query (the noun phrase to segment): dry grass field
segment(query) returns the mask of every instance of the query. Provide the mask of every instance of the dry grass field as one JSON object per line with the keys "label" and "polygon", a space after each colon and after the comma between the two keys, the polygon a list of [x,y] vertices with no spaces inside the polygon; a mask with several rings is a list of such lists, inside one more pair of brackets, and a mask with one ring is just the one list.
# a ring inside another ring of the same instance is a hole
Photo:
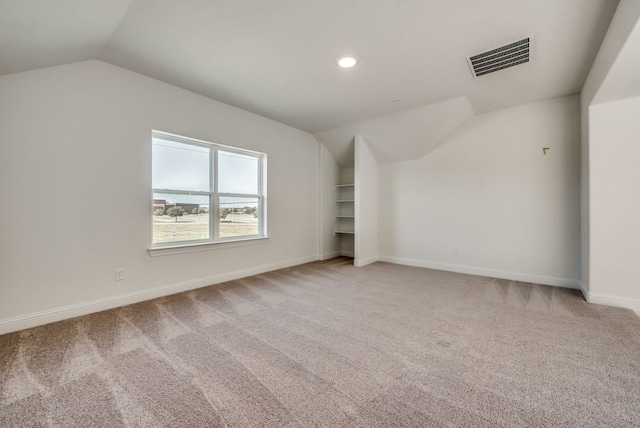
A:
{"label": "dry grass field", "polygon": [[[185,214],[184,216],[175,218],[167,216],[153,216],[153,231],[154,243],[180,242],[184,241],[204,239],[208,238],[209,234],[209,222],[208,215],[204,214]],[[238,213],[234,213],[227,215],[226,219],[221,219],[220,228],[220,237],[224,238],[254,235],[258,233],[258,226],[257,219],[250,214]]]}

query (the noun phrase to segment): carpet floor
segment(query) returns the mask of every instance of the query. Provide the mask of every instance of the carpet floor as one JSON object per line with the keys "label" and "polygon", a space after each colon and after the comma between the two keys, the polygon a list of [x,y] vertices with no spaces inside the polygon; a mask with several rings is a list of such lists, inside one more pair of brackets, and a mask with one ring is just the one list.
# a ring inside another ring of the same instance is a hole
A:
{"label": "carpet floor", "polygon": [[120,427],[261,427],[338,426],[415,427],[623,427],[640,426],[640,318],[628,310],[588,304],[573,290],[381,263],[355,269],[348,258],[340,258],[285,269],[14,333],[0,336],[0,427]]}

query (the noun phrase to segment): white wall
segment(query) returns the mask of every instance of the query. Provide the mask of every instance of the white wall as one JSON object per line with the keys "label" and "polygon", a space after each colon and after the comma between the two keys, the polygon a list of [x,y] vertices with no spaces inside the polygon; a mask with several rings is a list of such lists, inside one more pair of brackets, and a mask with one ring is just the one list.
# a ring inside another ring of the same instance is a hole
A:
{"label": "white wall", "polygon": [[340,247],[339,254],[342,256],[351,257],[355,257],[355,249],[354,236],[352,235],[342,234],[344,235],[340,235]]}
{"label": "white wall", "polygon": [[640,169],[637,165],[640,161],[640,97],[590,106],[590,164],[591,178],[590,194],[591,242],[590,287],[589,294],[591,302],[630,307],[640,313],[640,283],[638,272],[638,254],[640,254],[640,201],[638,197],[640,184]]}
{"label": "white wall", "polygon": [[603,104],[599,103],[637,96],[640,92],[640,64],[637,53],[640,42],[640,3],[636,0],[621,0],[581,92],[582,144],[581,151],[582,227],[582,282],[590,302],[606,304],[631,308],[640,314],[640,292],[629,280],[629,266],[613,269],[630,258],[624,253],[640,242],[633,222],[624,226],[628,233],[620,233],[621,223],[610,222],[615,218],[624,218],[638,209],[635,199],[619,197],[621,191],[638,192],[625,180],[638,178],[628,157],[638,153],[628,153],[638,141],[632,141],[632,136],[637,134],[637,120],[638,116],[637,99]]}
{"label": "white wall", "polygon": [[[380,252],[381,260],[562,286],[577,287],[580,276],[579,137],[579,100],[576,95],[526,105],[477,116],[454,136],[420,160],[380,164]],[[546,156],[543,147],[551,148]]]}
{"label": "white wall", "polygon": [[[5,215],[0,225],[0,333],[77,314],[263,271],[313,260],[318,257],[319,201],[319,151],[317,141],[309,134],[158,81],[99,61],[90,61],[0,77],[0,140],[3,146],[0,161],[0,187]],[[151,258],[147,251],[151,241],[151,129],[156,129],[219,143],[265,152],[268,156],[268,227],[270,239],[259,244]],[[114,282],[114,268],[125,268],[125,281]]]}
{"label": "white wall", "polygon": [[[598,92],[607,78],[633,30],[638,24],[638,20],[640,17],[640,3],[636,0],[621,0],[618,5],[616,11],[601,45],[581,92],[582,105],[590,105],[598,96]],[[635,84],[638,79],[633,79]]]}
{"label": "white wall", "polygon": [[341,171],[341,184],[354,184],[355,176],[355,172],[354,167],[351,167],[347,168],[343,168]]}
{"label": "white wall", "polygon": [[584,297],[588,299],[590,276],[589,262],[590,254],[590,243],[589,226],[590,222],[589,201],[589,179],[590,175],[589,164],[589,119],[588,106],[585,102],[585,95],[581,94],[580,128],[581,136],[580,159],[580,211],[581,215],[580,222],[580,265],[581,269],[580,274],[582,292],[588,294]]}
{"label": "white wall", "polygon": [[637,54],[640,44],[640,2],[636,0],[621,0],[613,17],[582,90],[583,100],[588,104],[612,101],[631,97],[640,96],[640,82],[637,76],[640,65],[640,61]]}
{"label": "white wall", "polygon": [[378,261],[379,251],[378,235],[379,231],[378,216],[378,164],[364,138],[360,135],[356,135],[355,140],[355,252],[354,265],[360,267]]}
{"label": "white wall", "polygon": [[[634,90],[637,86],[637,70],[631,70],[631,80],[617,69],[613,77],[611,72],[631,34],[638,25],[638,20],[640,16],[640,3],[636,0],[622,0],[618,5],[617,9],[581,92],[581,210],[582,214],[581,227],[581,270],[582,284],[587,292],[590,288],[590,261],[591,257],[590,242],[590,182],[591,178],[590,165],[590,128],[589,107],[598,96],[605,81],[612,79],[621,84],[620,78]],[[630,54],[635,62],[637,62],[635,52]]]}
{"label": "white wall", "polygon": [[323,144],[319,144],[320,156],[320,169],[321,191],[320,196],[321,200],[320,204],[321,208],[321,229],[320,233],[321,239],[321,248],[320,252],[322,260],[340,255],[340,238],[334,234],[336,207],[335,203],[336,195],[336,186],[340,181],[341,171],[339,165],[335,159]]}

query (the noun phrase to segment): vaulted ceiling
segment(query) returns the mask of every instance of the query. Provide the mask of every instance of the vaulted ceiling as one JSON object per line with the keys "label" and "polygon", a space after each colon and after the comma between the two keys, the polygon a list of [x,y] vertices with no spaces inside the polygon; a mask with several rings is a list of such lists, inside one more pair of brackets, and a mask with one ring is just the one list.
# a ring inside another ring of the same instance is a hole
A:
{"label": "vaulted ceiling", "polygon": [[[402,116],[429,105],[446,105],[449,100],[467,98],[456,115],[464,116],[469,107],[476,114],[580,91],[616,7],[616,0],[269,0],[0,0],[0,75],[89,59],[100,59],[322,136],[327,131],[388,116]],[[534,34],[533,60],[529,63],[478,78],[472,76],[464,57]],[[356,55],[360,61],[353,69],[344,70],[336,66],[335,59],[346,52]],[[426,128],[421,122],[416,130]]]}

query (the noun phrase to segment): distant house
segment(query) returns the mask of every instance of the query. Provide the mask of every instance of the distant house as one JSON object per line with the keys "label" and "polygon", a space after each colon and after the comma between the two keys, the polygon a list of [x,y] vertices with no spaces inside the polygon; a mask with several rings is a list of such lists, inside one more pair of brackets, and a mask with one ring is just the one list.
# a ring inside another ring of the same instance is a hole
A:
{"label": "distant house", "polygon": [[160,208],[165,210],[166,212],[166,200],[162,199],[154,199],[153,202],[153,208],[154,212],[155,210]]}

